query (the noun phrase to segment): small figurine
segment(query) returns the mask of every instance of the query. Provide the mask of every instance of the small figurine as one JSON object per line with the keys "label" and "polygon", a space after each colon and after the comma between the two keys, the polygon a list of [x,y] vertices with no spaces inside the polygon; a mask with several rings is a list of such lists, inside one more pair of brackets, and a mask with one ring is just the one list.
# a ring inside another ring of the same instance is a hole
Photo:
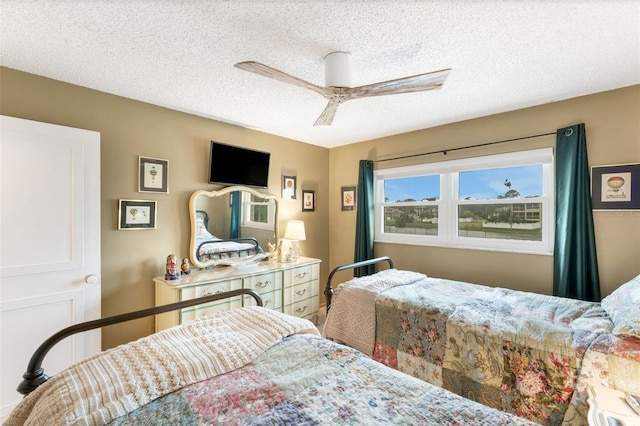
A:
{"label": "small figurine", "polygon": [[284,261],[283,244],[283,240],[280,240],[278,244],[277,253],[278,261],[282,262]]}
{"label": "small figurine", "polygon": [[181,275],[186,275],[190,274],[190,264],[188,258],[184,258],[182,259],[181,270]]}
{"label": "small figurine", "polygon": [[272,256],[274,255],[276,250],[276,246],[272,243],[271,243],[270,239],[267,239],[267,246],[269,250],[270,255]]}
{"label": "small figurine", "polygon": [[175,255],[171,254],[167,256],[166,265],[166,270],[165,279],[168,280],[175,280],[179,278],[177,273],[177,269],[176,265],[177,259]]}

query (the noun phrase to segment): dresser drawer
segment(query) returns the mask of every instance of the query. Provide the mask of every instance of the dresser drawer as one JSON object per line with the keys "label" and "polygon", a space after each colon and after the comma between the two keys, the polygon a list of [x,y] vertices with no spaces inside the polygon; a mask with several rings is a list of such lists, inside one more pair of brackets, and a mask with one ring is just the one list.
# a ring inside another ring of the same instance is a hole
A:
{"label": "dresser drawer", "polygon": [[296,285],[292,287],[291,298],[291,303],[295,303],[310,297],[313,296],[313,287],[317,287],[313,281],[309,281],[301,284]]}
{"label": "dresser drawer", "polygon": [[318,298],[310,298],[305,300],[295,303],[291,305],[291,310],[290,314],[299,317],[305,317],[312,314],[317,314],[318,308]]}
{"label": "dresser drawer", "polygon": [[234,279],[232,280],[228,280],[188,287],[182,289],[180,299],[181,301],[210,295],[219,294],[228,291],[242,288],[242,279]]}
{"label": "dresser drawer", "polygon": [[273,291],[277,288],[280,288],[280,283],[277,282],[277,278],[281,275],[273,273],[269,273],[267,274],[263,274],[250,277],[244,280],[244,287],[253,289],[257,291],[260,295]]}
{"label": "dresser drawer", "polygon": [[291,284],[294,285],[310,281],[312,278],[312,265],[307,265],[300,267],[296,268],[291,271],[292,280]]}
{"label": "dresser drawer", "polygon": [[[265,308],[282,311],[282,290],[277,290],[275,291],[261,294],[262,301]],[[244,306],[255,306],[256,304],[255,300],[251,297],[245,297]]]}

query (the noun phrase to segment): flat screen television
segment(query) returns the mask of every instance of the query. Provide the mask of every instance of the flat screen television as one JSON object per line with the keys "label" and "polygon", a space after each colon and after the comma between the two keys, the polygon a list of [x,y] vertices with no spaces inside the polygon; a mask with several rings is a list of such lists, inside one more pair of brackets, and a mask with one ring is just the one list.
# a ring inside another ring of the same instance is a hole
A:
{"label": "flat screen television", "polygon": [[270,153],[253,150],[212,141],[211,142],[209,169],[209,183],[229,185],[243,185],[264,188],[268,187],[269,164],[270,160]]}

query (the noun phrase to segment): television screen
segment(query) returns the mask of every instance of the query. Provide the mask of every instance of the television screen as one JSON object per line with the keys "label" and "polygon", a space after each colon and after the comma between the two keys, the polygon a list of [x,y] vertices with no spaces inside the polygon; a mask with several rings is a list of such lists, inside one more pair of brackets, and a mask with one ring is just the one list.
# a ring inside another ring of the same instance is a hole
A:
{"label": "television screen", "polygon": [[268,186],[268,177],[269,171],[270,153],[253,150],[211,141],[209,176],[209,183],[229,185],[244,185],[265,188]]}

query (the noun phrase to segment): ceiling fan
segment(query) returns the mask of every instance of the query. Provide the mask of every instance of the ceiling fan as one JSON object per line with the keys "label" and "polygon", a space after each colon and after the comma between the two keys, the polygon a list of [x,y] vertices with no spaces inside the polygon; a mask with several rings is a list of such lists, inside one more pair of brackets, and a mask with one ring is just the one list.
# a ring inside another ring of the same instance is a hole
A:
{"label": "ceiling fan", "polygon": [[237,68],[290,84],[309,89],[325,97],[329,102],[313,126],[324,125],[331,125],[337,109],[340,104],[349,100],[359,98],[434,90],[441,88],[451,69],[445,69],[357,87],[350,87],[351,61],[351,56],[349,52],[332,52],[325,57],[325,87],[314,84],[258,62],[252,61],[239,62],[233,65]]}

